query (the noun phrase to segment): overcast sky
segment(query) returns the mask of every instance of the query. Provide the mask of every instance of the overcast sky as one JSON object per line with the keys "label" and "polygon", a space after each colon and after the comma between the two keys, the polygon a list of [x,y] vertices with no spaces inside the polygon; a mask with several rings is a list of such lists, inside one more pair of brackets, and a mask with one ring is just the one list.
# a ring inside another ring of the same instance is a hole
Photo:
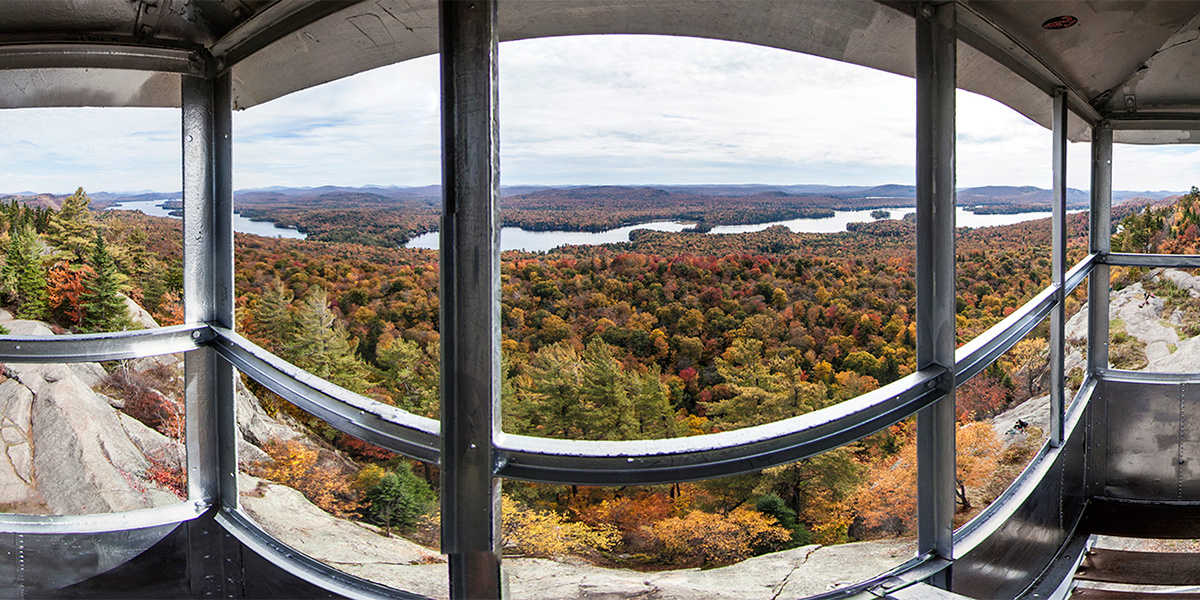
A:
{"label": "overcast sky", "polygon": [[[704,184],[735,183],[865,185],[914,182],[914,85],[911,79],[816,57],[732,42],[647,36],[587,36],[510,42],[501,45],[501,168],[503,184]],[[438,58],[431,56],[379,69],[294,94],[235,114],[235,188],[363,184],[415,186],[439,183]],[[80,185],[91,191],[180,190],[179,111],[172,109],[26,109],[0,111],[0,192],[70,192]],[[992,100],[961,91],[958,97],[958,186],[1015,185],[1050,187],[1050,132]],[[1116,146],[1113,187],[1124,190],[1185,190],[1200,182],[1200,146],[1138,147]],[[1067,180],[1072,187],[1088,188],[1088,145],[1071,145]]]}

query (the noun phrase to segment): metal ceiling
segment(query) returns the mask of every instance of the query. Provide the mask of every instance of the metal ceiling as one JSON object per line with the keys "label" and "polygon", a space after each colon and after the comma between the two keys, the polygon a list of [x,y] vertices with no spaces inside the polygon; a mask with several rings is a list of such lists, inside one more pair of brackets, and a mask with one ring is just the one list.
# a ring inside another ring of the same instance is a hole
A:
{"label": "metal ceiling", "polygon": [[[0,107],[67,106],[179,106],[178,74],[232,69],[236,107],[246,108],[310,87],[369,69],[435,53],[437,48],[437,6],[435,0],[86,0],[2,0],[0,8]],[[1066,88],[1072,115],[1068,130],[1072,140],[1088,140],[1090,125],[1101,119],[1112,119],[1118,142],[1149,143],[1200,142],[1200,37],[1200,1],[1056,1],[963,0],[959,12],[959,87],[999,100],[1044,126],[1050,126],[1052,90]],[[509,0],[499,5],[501,40],[567,35],[622,33],[696,36],[747,42],[817,55],[909,76],[913,75],[913,4],[897,1],[757,0]],[[1043,29],[1045,20],[1064,15],[1075,16],[1079,23],[1064,29]]]}

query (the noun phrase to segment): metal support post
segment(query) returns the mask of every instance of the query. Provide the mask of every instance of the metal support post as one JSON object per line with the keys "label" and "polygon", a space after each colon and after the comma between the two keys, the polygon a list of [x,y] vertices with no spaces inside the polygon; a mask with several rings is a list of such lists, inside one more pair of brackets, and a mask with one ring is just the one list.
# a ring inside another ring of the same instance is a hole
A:
{"label": "metal support post", "polygon": [[1066,131],[1068,112],[1065,90],[1057,90],[1053,96],[1052,135],[1052,168],[1053,172],[1052,197],[1052,284],[1057,288],[1055,294],[1056,304],[1050,316],[1049,347],[1049,380],[1050,402],[1049,444],[1053,447],[1059,447],[1063,441],[1066,398],[1064,364],[1065,354],[1065,298],[1064,286],[1066,267],[1066,197],[1067,135]]}
{"label": "metal support post", "polygon": [[500,302],[498,100],[498,44],[496,3],[490,0],[455,1],[439,1],[441,66],[442,70],[443,207],[440,262],[441,396],[441,462],[442,550],[449,558],[451,599],[499,598],[507,596],[500,564],[500,479],[494,476],[498,458],[494,443],[499,430],[500,402]]}
{"label": "metal support post", "polygon": [[[919,4],[916,11],[917,154],[916,161],[917,229],[916,284],[917,369],[944,368],[947,374],[938,382],[944,398],[918,412],[918,552],[949,558],[952,554],[955,477],[955,294],[955,174],[956,6],[953,2],[940,5]],[[949,572],[932,583],[949,588]]]}
{"label": "metal support post", "polygon": [[[185,75],[181,79],[183,168],[183,251],[185,323],[214,322],[231,327],[234,321],[231,155],[231,80],[227,77],[214,79]],[[188,499],[218,505],[237,506],[236,441],[233,394],[233,368],[210,349],[202,348],[185,355],[185,401]],[[189,563],[192,591],[198,595],[218,594],[223,586],[221,551],[223,534],[210,517],[189,524],[189,543],[194,546]]]}
{"label": "metal support post", "polygon": [[[1109,122],[1101,122],[1093,128],[1091,145],[1092,155],[1091,171],[1090,240],[1090,252],[1103,258],[1111,252],[1111,230],[1112,148],[1113,132]],[[1097,263],[1089,278],[1089,300],[1088,371],[1094,376],[1101,375],[1108,369],[1109,341],[1110,266]]]}

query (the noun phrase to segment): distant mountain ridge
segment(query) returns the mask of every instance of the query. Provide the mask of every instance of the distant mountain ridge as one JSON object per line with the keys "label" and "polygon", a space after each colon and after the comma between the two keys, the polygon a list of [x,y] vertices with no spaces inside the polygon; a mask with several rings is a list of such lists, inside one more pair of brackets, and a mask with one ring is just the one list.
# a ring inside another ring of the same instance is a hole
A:
{"label": "distant mountain ridge", "polygon": [[[647,185],[557,185],[553,186],[533,185],[501,186],[500,197],[535,196],[585,198],[599,194],[609,196],[615,193],[625,193],[649,199],[654,193],[733,197],[750,196],[779,196],[818,197],[844,199],[847,206],[853,206],[854,199],[873,199],[866,206],[877,206],[880,199],[903,200],[897,206],[911,205],[915,199],[915,186],[898,184],[870,186],[837,186],[817,184],[774,185],[766,184]],[[282,202],[294,205],[327,204],[338,201],[379,206],[387,205],[389,200],[414,201],[424,204],[440,201],[441,186],[328,186],[296,187],[276,186],[235,190],[235,204],[258,205]],[[962,206],[1003,204],[1027,208],[1050,207],[1051,190],[1030,186],[997,186],[958,188],[958,204]],[[104,208],[120,202],[177,199],[183,192],[101,192],[90,193],[96,208]],[[1184,193],[1172,191],[1118,191],[1113,191],[1113,201],[1118,204],[1133,199],[1161,200]],[[0,195],[0,199],[28,199],[37,204],[54,204],[65,195],[25,192]],[[1086,208],[1090,199],[1087,191],[1069,187],[1067,199],[1069,208]]]}

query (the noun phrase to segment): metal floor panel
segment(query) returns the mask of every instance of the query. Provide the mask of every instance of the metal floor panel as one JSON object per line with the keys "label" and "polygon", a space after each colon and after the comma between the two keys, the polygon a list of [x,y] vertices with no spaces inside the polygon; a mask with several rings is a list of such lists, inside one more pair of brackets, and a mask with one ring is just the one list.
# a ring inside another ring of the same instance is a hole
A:
{"label": "metal floor panel", "polygon": [[1071,600],[1200,600],[1200,593],[1178,593],[1144,592],[1104,590],[1079,587],[1070,596]]}
{"label": "metal floor panel", "polygon": [[1200,555],[1189,553],[1144,552],[1095,548],[1087,552],[1075,575],[1077,580],[1149,585],[1200,585]]}

